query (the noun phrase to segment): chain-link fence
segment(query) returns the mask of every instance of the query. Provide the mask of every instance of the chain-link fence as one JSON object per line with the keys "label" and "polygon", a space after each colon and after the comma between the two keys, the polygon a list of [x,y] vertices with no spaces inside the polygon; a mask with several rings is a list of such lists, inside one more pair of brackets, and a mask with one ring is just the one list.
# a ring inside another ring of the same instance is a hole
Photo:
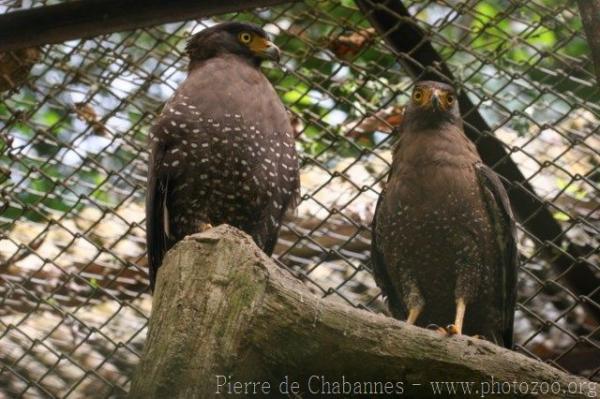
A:
{"label": "chain-link fence", "polygon": [[[370,227],[375,205],[391,161],[391,148],[395,140],[390,128],[399,122],[419,67],[426,66],[419,49],[395,56],[392,29],[372,25],[383,8],[363,1],[361,10],[353,0],[300,2],[201,20],[167,24],[0,55],[0,125],[1,212],[0,261],[0,396],[105,397],[124,395],[143,347],[151,305],[147,284],[143,199],[145,195],[148,129],[166,101],[185,77],[186,65],[183,49],[188,35],[220,20],[250,20],[272,33],[283,52],[283,68],[267,65],[263,68],[291,112],[301,159],[302,201],[297,212],[287,218],[275,254],[285,264],[299,271],[315,293],[378,312],[385,309],[370,273]],[[513,161],[525,177],[525,182],[508,181],[512,193],[520,189],[522,202],[513,202],[520,217],[519,242],[522,262],[516,327],[516,350],[596,381],[600,380],[600,269],[598,259],[600,180],[599,92],[575,2],[558,0],[404,1],[421,30],[420,45],[431,43],[441,58],[431,66],[448,65],[458,87],[475,106],[469,113],[482,116],[490,131],[475,125],[482,140],[496,136],[510,159],[500,157],[499,169]],[[54,3],[2,0],[0,12]],[[399,25],[413,23],[389,7]],[[558,226],[558,237],[547,237]]]}

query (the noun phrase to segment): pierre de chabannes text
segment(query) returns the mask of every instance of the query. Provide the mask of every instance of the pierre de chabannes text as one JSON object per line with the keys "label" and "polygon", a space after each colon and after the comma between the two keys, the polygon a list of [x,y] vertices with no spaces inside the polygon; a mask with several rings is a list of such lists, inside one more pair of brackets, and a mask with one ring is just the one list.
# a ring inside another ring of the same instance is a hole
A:
{"label": "pierre de chabannes text", "polygon": [[313,375],[302,381],[295,380],[287,376],[277,383],[266,381],[240,381],[230,376],[216,375],[216,394],[231,395],[260,396],[264,395],[277,394],[285,395],[307,393],[319,395],[398,395],[409,394],[414,390],[428,390],[433,396],[456,395],[476,395],[482,398],[490,396],[535,395],[544,395],[579,394],[584,393],[589,397],[598,397],[595,386],[588,381],[572,382],[565,386],[557,382],[527,382],[519,381],[511,382],[494,380],[477,382],[441,381],[430,381],[426,383],[407,383],[403,381],[356,381],[342,376],[336,379],[329,379],[321,375]]}

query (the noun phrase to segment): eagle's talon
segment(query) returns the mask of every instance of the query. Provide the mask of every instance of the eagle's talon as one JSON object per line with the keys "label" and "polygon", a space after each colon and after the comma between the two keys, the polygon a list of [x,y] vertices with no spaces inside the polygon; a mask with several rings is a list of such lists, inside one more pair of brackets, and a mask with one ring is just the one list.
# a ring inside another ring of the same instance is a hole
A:
{"label": "eagle's talon", "polygon": [[448,334],[447,330],[437,325],[438,324],[433,324],[429,324],[426,328],[434,331],[438,333],[443,336],[448,336]]}
{"label": "eagle's talon", "polygon": [[198,227],[200,233],[204,232],[213,228],[212,224],[208,223],[200,223]]}
{"label": "eagle's talon", "polygon": [[459,329],[456,324],[451,324],[446,327],[446,328],[448,335],[460,335],[461,333]]}

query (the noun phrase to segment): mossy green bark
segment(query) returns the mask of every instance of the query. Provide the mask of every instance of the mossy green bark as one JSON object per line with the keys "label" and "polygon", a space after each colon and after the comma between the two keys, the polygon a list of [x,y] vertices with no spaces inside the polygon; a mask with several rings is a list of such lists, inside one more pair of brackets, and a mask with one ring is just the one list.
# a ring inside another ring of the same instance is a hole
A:
{"label": "mossy green bark", "polygon": [[[282,396],[282,381],[297,381],[300,397],[311,397],[311,390],[321,388],[314,378],[330,382],[345,380],[359,383],[390,382],[402,384],[402,393],[409,397],[431,397],[431,382],[448,381],[472,382],[478,388],[487,383],[515,382],[557,384],[564,390],[555,395],[547,394],[542,397],[586,397],[598,391],[597,385],[562,372],[548,365],[484,341],[467,337],[440,337],[437,333],[409,325],[391,318],[352,308],[345,304],[315,296],[298,280],[276,265],[256,247],[249,236],[229,226],[220,226],[204,233],[188,237],[169,252],[159,273],[145,352],[132,384],[130,398],[204,398],[221,396],[260,397]],[[232,386],[218,388],[219,374],[231,382],[263,382],[269,384],[269,395],[252,385],[249,393],[234,394]],[[582,387],[571,394],[566,389],[575,386]],[[489,394],[485,397],[508,397]],[[398,394],[397,384],[393,391]]]}

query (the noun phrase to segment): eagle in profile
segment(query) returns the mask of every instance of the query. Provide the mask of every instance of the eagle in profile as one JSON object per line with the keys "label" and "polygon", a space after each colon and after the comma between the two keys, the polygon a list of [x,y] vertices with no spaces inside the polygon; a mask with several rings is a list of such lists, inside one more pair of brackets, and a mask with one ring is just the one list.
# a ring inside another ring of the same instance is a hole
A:
{"label": "eagle in profile", "polygon": [[207,28],[191,37],[186,48],[190,60],[188,75],[165,106],[150,134],[151,152],[148,168],[148,189],[146,201],[147,245],[148,250],[150,285],[153,290],[159,267],[167,250],[187,235],[199,232],[218,224],[227,223],[248,233],[265,253],[271,254],[275,245],[281,221],[287,209],[296,205],[299,194],[298,163],[293,133],[287,111],[270,83],[260,69],[262,60],[278,60],[280,51],[269,39],[265,31],[252,24],[229,22]]}

